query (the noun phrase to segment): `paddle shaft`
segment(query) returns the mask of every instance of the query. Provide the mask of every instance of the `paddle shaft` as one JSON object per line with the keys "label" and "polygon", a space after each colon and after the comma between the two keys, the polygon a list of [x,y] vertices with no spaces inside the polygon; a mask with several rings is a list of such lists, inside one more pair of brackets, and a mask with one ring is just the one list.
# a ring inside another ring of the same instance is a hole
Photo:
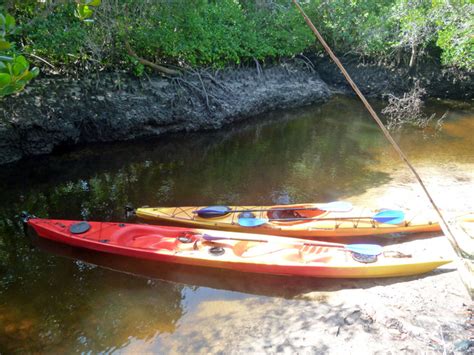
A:
{"label": "paddle shaft", "polygon": [[[263,239],[239,238],[225,237],[218,237],[207,235],[203,235],[203,239],[207,241],[229,240],[245,241],[254,242],[270,243],[273,242],[281,244],[302,245],[324,246],[344,248],[347,246],[345,244],[328,242],[296,242],[292,240],[288,240],[291,238],[286,238],[278,237],[278,240],[272,241],[267,240]],[[205,236],[210,237],[210,239],[206,239]]]}
{"label": "paddle shaft", "polygon": [[[231,213],[250,212],[257,212],[278,211],[284,211],[305,210],[325,210],[317,207],[310,207],[312,208],[306,207],[308,208],[279,208],[259,209],[255,209],[235,210],[231,210],[226,212],[214,211],[210,210],[208,211],[204,211],[202,212],[209,213],[214,213],[217,215],[223,215]],[[196,210],[192,212],[198,214],[202,211],[198,210]]]}
{"label": "paddle shaft", "polygon": [[[193,211],[191,212],[196,214],[203,213],[209,213],[217,215],[225,215],[230,213],[251,212],[281,211],[308,210],[318,210],[336,212],[343,212],[347,211],[347,206],[353,207],[350,203],[346,202],[334,202],[330,203],[326,203],[316,204],[312,207],[294,207],[290,206],[277,208],[257,209],[243,209],[224,211],[213,210],[212,207],[208,207]],[[341,209],[342,204],[345,208]],[[210,208],[207,211],[206,208]]]}
{"label": "paddle shaft", "polygon": [[[377,221],[377,217],[375,216],[370,216],[372,217],[366,216],[368,217],[340,217],[324,218],[310,217],[312,218],[306,217],[285,218],[269,218],[269,221],[290,221],[309,220],[313,220],[318,221],[323,220],[321,221],[328,220],[335,220],[333,221],[342,220],[354,220],[367,219],[371,219]],[[380,219],[385,218],[387,219],[387,217],[380,217]]]}
{"label": "paddle shaft", "polygon": [[[279,240],[274,242],[273,244],[280,245],[284,245],[293,247],[314,246],[324,246],[342,249],[349,252],[371,256],[375,256],[381,254],[383,251],[382,247],[378,245],[364,244],[347,244],[349,245],[335,243],[323,242],[295,242],[291,240],[287,241],[287,240],[292,238],[284,238],[283,240]],[[220,240],[232,240],[249,241],[266,243],[270,242],[268,240],[246,239],[242,238],[220,237],[216,237],[207,235],[203,235],[203,239],[210,242],[216,242]]]}

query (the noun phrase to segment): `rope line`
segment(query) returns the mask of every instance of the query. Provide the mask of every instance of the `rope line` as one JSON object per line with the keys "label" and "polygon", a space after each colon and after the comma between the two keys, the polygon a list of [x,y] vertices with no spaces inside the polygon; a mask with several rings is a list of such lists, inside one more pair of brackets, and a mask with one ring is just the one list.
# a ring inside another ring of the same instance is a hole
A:
{"label": "rope line", "polygon": [[461,253],[461,249],[452,232],[441,212],[428,191],[420,176],[410,162],[399,146],[392,137],[370,104],[349,75],[342,64],[333,52],[322,36],[305,13],[296,0],[292,0],[295,5],[305,20],[307,24],[311,29],[330,57],[338,67],[354,91],[363,103],[384,134],[386,138],[391,144],[400,157],[406,164],[409,168],[422,188],[425,194],[438,215],[440,220],[440,225],[444,233],[453,246],[457,253]]}

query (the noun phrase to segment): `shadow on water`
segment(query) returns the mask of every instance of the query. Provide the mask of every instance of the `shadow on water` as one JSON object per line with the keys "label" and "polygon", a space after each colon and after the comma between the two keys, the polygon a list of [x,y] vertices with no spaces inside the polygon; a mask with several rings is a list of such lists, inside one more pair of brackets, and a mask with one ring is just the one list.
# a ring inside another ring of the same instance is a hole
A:
{"label": "shadow on water", "polygon": [[179,284],[159,282],[150,282],[145,279],[117,273],[78,261],[73,261],[48,255],[35,249],[16,250],[20,265],[14,265],[2,279],[0,297],[0,352],[9,353],[13,352],[24,353],[41,352],[47,349],[51,353],[92,352],[112,351],[125,347],[133,340],[147,341],[160,334],[171,333],[175,331],[177,323],[183,315],[183,286]]}
{"label": "shadow on water", "polygon": [[[333,291],[348,288],[367,288],[379,285],[386,285],[413,280],[424,276],[396,278],[363,280],[349,279],[329,279],[305,277],[293,277],[273,275],[265,275],[245,273],[229,270],[164,263],[141,260],[71,247],[37,237],[33,239],[34,245],[44,252],[72,259],[81,261],[115,271],[129,274],[139,277],[168,281],[174,283],[184,284],[256,295],[286,298],[291,299],[313,291]],[[448,269],[439,269],[425,275],[433,275],[453,271]]]}
{"label": "shadow on water", "polygon": [[[0,173],[0,180],[10,188],[0,191],[0,197],[5,204],[17,203],[19,197],[24,199],[23,206],[42,216],[53,215],[59,218],[77,218],[79,212],[86,218],[120,218],[124,204],[130,202],[135,205],[198,204],[215,203],[256,204],[304,201],[323,201],[360,193],[375,183],[383,184],[389,178],[386,174],[371,170],[369,162],[375,159],[362,145],[370,145],[378,139],[373,137],[374,127],[352,110],[350,104],[342,100],[331,105],[281,114],[274,114],[256,123],[247,122],[224,131],[174,136],[146,142],[87,149],[49,157],[43,157],[13,165]],[[350,125],[338,115],[356,117]],[[67,201],[67,209],[62,205]]]}

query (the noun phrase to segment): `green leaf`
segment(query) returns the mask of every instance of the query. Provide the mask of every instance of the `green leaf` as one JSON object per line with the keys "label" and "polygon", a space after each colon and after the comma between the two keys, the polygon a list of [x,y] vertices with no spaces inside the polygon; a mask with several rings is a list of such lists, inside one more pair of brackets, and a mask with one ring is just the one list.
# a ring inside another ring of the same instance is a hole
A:
{"label": "green leaf", "polygon": [[36,77],[39,73],[39,69],[36,67],[30,71],[29,70],[25,76],[23,76],[22,80],[24,80],[26,84],[26,82],[31,80]]}
{"label": "green leaf", "polygon": [[7,32],[11,32],[15,27],[15,21],[14,17],[8,14],[5,17],[5,27]]}
{"label": "green leaf", "polygon": [[40,71],[38,67],[34,67],[30,72],[33,76],[34,77],[39,76],[37,75],[41,72]]}
{"label": "green leaf", "polygon": [[1,39],[0,40],[0,50],[6,50],[10,48],[11,48],[11,43],[7,41],[5,41]]}
{"label": "green leaf", "polygon": [[14,60],[14,58],[12,57],[0,55],[0,61],[12,63],[11,62],[15,61]]}
{"label": "green leaf", "polygon": [[15,63],[13,66],[13,73],[15,76],[19,76],[24,73],[27,68],[25,68],[22,64],[18,63]]}
{"label": "green leaf", "polygon": [[92,16],[93,12],[87,5],[77,5],[77,7],[75,13],[76,17],[81,18],[79,19],[84,20]]}
{"label": "green leaf", "polygon": [[99,6],[101,4],[101,0],[87,0],[86,3],[86,5],[93,6]]}
{"label": "green leaf", "polygon": [[0,87],[0,96],[5,96],[10,95],[17,92],[22,90],[25,87],[22,85],[12,84],[4,87]]}
{"label": "green leaf", "polygon": [[11,76],[8,74],[4,73],[0,73],[0,88],[10,84],[11,80]]}
{"label": "green leaf", "polygon": [[16,56],[14,59],[15,64],[17,64],[21,65],[27,69],[29,68],[29,63],[24,56],[20,55],[21,56]]}
{"label": "green leaf", "polygon": [[33,76],[31,72],[29,72],[24,76],[23,76],[22,80],[17,81],[20,82],[24,82],[25,84],[29,81],[33,79],[34,76]]}

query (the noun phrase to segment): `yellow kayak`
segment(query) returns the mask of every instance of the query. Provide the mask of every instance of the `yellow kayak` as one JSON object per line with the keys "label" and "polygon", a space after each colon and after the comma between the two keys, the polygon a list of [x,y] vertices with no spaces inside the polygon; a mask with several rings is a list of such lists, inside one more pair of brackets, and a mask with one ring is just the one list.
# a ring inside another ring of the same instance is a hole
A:
{"label": "yellow kayak", "polygon": [[261,206],[199,206],[138,208],[135,212],[138,217],[145,220],[193,227],[240,232],[267,234],[292,237],[310,238],[323,237],[350,237],[399,233],[411,233],[440,231],[440,227],[434,218],[427,213],[411,213],[400,211],[382,210],[372,210],[362,207],[353,207],[348,203],[340,202],[325,204],[304,204]]}

